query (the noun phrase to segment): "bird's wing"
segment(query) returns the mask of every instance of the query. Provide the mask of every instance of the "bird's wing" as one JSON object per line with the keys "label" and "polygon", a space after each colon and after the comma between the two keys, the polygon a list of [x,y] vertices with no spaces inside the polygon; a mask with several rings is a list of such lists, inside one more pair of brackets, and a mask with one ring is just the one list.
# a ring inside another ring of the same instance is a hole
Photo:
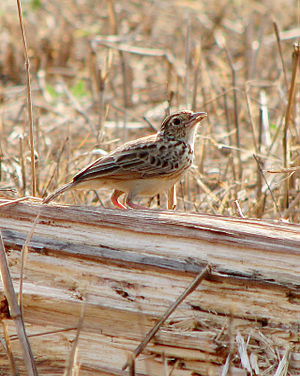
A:
{"label": "bird's wing", "polygon": [[155,136],[150,136],[139,140],[127,143],[106,156],[99,158],[81,171],[74,177],[73,181],[77,183],[83,180],[102,178],[108,177],[112,179],[128,179],[128,175],[130,172],[130,178],[145,178],[160,174],[169,174],[173,169],[176,170],[176,166],[170,165],[165,157],[167,156],[170,163],[170,157],[168,154],[168,148],[165,146],[161,147],[156,153],[155,149],[158,148]]}

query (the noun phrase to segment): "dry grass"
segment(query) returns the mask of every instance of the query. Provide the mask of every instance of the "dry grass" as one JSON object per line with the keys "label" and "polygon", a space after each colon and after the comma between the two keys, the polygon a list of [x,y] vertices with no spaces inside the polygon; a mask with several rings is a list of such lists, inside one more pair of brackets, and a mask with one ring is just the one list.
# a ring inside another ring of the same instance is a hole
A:
{"label": "dry grass", "polygon": [[[24,17],[30,63],[34,126],[36,185],[37,196],[42,197],[70,179],[74,173],[96,158],[127,140],[149,134],[157,128],[165,114],[175,109],[188,108],[206,112],[210,115],[197,136],[195,165],[177,187],[177,206],[179,210],[268,219],[286,219],[298,223],[300,219],[300,151],[299,68],[299,48],[293,46],[300,34],[296,0],[236,1],[136,1],[99,0],[81,1],[49,1],[31,0],[23,3]],[[0,165],[1,195],[17,198],[29,195],[33,193],[30,139],[30,131],[27,112],[27,98],[23,48],[15,0],[0,3],[0,80]],[[68,193],[61,199],[67,203],[110,206],[110,191],[83,193]],[[253,348],[262,359],[265,350],[262,339],[249,338],[248,348]],[[167,199],[164,194],[148,203],[152,207],[166,207]],[[228,359],[228,363],[240,364],[246,344],[240,343],[238,356]],[[268,375],[273,373],[274,366],[259,359],[261,369]],[[247,370],[247,360],[241,365]]]}
{"label": "dry grass", "polygon": [[[213,1],[206,4],[192,1],[162,2],[144,1],[142,7],[139,1],[123,2],[114,1],[42,2],[37,0],[24,3],[25,23],[31,67],[35,131],[37,183],[37,195],[42,196],[68,180],[73,174],[100,155],[127,140],[151,133],[169,109],[188,108],[207,111],[209,115],[197,137],[195,167],[177,187],[178,209],[229,215],[277,219],[286,217],[295,222],[299,221],[299,206],[295,200],[299,191],[299,111],[293,106],[287,131],[286,146],[287,166],[284,159],[284,122],[292,76],[292,53],[299,27],[296,19],[295,2],[278,1],[250,2],[228,1]],[[1,110],[1,182],[4,187],[13,186],[20,196],[32,193],[29,138],[29,129],[26,119],[26,98],[23,50],[15,1],[1,3],[1,48],[0,63],[2,84],[0,90]],[[99,205],[99,201],[94,192],[74,197],[73,193],[64,196],[63,202]],[[109,192],[99,192],[102,205],[109,206]],[[151,206],[166,206],[166,199],[162,194],[160,201],[152,200]],[[279,30],[280,40],[278,45],[274,25]],[[299,101],[299,80],[295,95]],[[287,193],[285,181],[289,181]],[[145,115],[152,128],[144,119]]]}

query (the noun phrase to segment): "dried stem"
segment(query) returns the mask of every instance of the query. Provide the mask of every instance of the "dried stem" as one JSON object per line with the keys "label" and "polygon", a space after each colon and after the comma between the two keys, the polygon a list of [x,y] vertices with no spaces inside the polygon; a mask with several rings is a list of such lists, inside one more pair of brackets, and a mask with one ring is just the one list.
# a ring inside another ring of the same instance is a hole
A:
{"label": "dried stem", "polygon": [[194,82],[193,86],[192,103],[192,110],[195,111],[196,111],[197,103],[197,95],[198,87],[199,73],[200,65],[201,59],[200,61],[201,49],[201,44],[199,44],[195,51],[195,55],[194,74]]}
{"label": "dried stem", "polygon": [[274,20],[273,22],[274,32],[275,32],[277,44],[281,61],[284,78],[284,80],[286,91],[288,87],[288,83],[286,69],[284,61],[283,56],[281,45],[280,34],[278,26],[276,22]]}
{"label": "dried stem", "polygon": [[171,210],[175,210],[177,204],[176,193],[176,187],[174,184],[173,187],[168,190],[168,209]]}
{"label": "dried stem", "polygon": [[28,118],[29,122],[29,130],[30,148],[31,158],[32,180],[32,196],[36,196],[36,184],[35,161],[34,137],[33,111],[32,106],[31,92],[30,75],[30,64],[27,51],[27,45],[25,31],[23,21],[22,11],[21,4],[21,0],[17,0],[18,13],[19,17],[20,27],[21,31],[24,50],[25,64],[26,77],[27,97]]}
{"label": "dried stem", "polygon": [[238,213],[241,218],[245,218],[245,217],[239,204],[238,200],[235,200],[234,203],[236,207]]}
{"label": "dried stem", "polygon": [[187,109],[189,105],[189,75],[190,47],[190,39],[191,27],[191,23],[190,14],[188,14],[187,17],[186,33],[185,44],[185,105]]}
{"label": "dried stem", "polygon": [[237,97],[236,76],[236,71],[231,55],[229,51],[225,45],[225,50],[229,64],[231,69],[232,75],[233,96],[234,106],[234,119],[236,134],[236,148],[237,148],[236,152],[238,160],[238,175],[240,180],[241,180],[242,174],[242,164],[241,160],[240,143],[239,121],[238,118],[238,102]]}
{"label": "dried stem", "polygon": [[5,206],[14,205],[16,203],[24,201],[33,199],[34,200],[38,201],[42,201],[42,199],[30,196],[25,196],[27,197],[22,197],[14,200],[10,200],[6,202],[1,202],[0,207],[0,208]]}
{"label": "dried stem", "polygon": [[[227,129],[229,146],[233,146],[232,137],[231,138],[230,120],[228,108],[227,93],[228,92],[224,91],[224,107],[226,119],[226,127]],[[235,166],[234,164],[232,152],[230,152],[229,159],[229,161],[232,171],[233,180],[236,181],[236,175]]]}
{"label": "dried stem", "polygon": [[19,149],[20,155],[19,159],[20,159],[21,170],[22,184],[21,188],[22,196],[25,196],[26,192],[26,173],[24,157],[24,147],[23,142],[24,140],[22,136],[20,136],[19,141]]}
{"label": "dried stem", "polygon": [[34,221],[31,229],[22,248],[21,253],[21,262],[20,279],[19,290],[18,303],[22,313],[23,313],[23,289],[24,271],[27,259],[28,251],[28,247],[33,235],[36,226],[39,220],[41,211],[41,208],[40,208],[36,217]]}
{"label": "dried stem", "polygon": [[[211,269],[208,264],[197,276],[188,287],[176,300],[169,308],[152,329],[148,333],[144,339],[134,351],[133,355],[135,358],[144,350],[147,345],[155,335],[163,324],[185,298],[196,289],[201,282],[211,273]],[[128,361],[122,368],[124,371],[128,366]]]}
{"label": "dried stem", "polygon": [[73,372],[78,346],[79,336],[83,326],[83,323],[85,314],[85,310],[86,306],[84,301],[82,307],[81,312],[77,328],[75,339],[73,341],[71,350],[67,361],[67,365],[64,374],[64,376],[73,376]]}
{"label": "dried stem", "polygon": [[128,359],[129,375],[130,376],[134,376],[136,375],[135,370],[135,357],[131,354],[130,354]]}
{"label": "dried stem", "polygon": [[[293,66],[291,84],[289,92],[288,103],[285,115],[285,121],[283,135],[283,167],[288,168],[289,161],[288,154],[288,139],[287,135],[290,121],[292,115],[293,101],[294,103],[296,84],[297,73],[299,66],[300,46],[299,42],[294,44],[293,59]],[[290,179],[291,178],[287,177],[284,188],[283,208],[287,210],[289,203],[289,191]]]}
{"label": "dried stem", "polygon": [[38,374],[33,355],[26,333],[23,319],[22,314],[20,308],[18,304],[16,295],[9,270],[5,250],[3,240],[1,232],[0,233],[0,268],[1,276],[3,284],[4,292],[8,302],[11,315],[15,322],[18,336],[23,354],[24,358],[24,362],[26,367],[27,373],[30,376],[37,376]]}
{"label": "dried stem", "polygon": [[[131,107],[132,105],[131,97],[130,93],[131,93],[132,80],[129,79],[128,75],[129,67],[128,63],[127,58],[124,51],[120,49],[119,50],[119,54],[121,66],[121,70],[123,78],[123,103],[125,108],[127,107]],[[118,35],[119,32],[118,27],[118,22],[115,9],[113,0],[109,0],[107,4],[108,4],[108,10],[110,18],[109,17],[111,24],[111,30],[114,35]]]}
{"label": "dried stem", "polygon": [[281,217],[281,213],[274,196],[270,186],[267,181],[261,166],[259,158],[254,154],[253,156],[255,160],[257,163],[258,169],[262,176],[269,190],[273,201],[276,208],[277,212],[279,216],[280,217]]}
{"label": "dried stem", "polygon": [[253,142],[254,148],[256,153],[258,153],[257,136],[253,118],[252,111],[251,103],[250,98],[249,92],[250,88],[249,89],[248,81],[245,86],[245,91],[247,107],[250,120],[250,125],[251,123]]}
{"label": "dried stem", "polygon": [[300,192],[299,192],[296,197],[291,203],[288,208],[284,211],[283,216],[283,218],[287,218],[291,215],[293,210],[300,204]]}
{"label": "dried stem", "polygon": [[[259,123],[258,144],[258,153],[262,153],[262,147],[264,135],[267,127],[268,117],[267,107],[266,102],[266,96],[264,91],[260,91],[260,106],[259,115],[260,113],[259,119],[260,119]],[[263,169],[264,164],[264,160],[260,158],[259,163],[257,163],[257,170],[256,193],[256,217],[261,218],[263,214],[265,206],[265,199],[262,199],[262,193],[263,195],[262,189],[263,185],[262,184],[262,179],[263,175],[261,172]],[[258,156],[256,160],[258,161]]]}
{"label": "dried stem", "polygon": [[101,69],[97,69],[98,73],[98,79],[99,84],[98,91],[98,104],[99,118],[97,136],[97,142],[99,143],[102,137],[102,134],[104,126],[104,121],[105,115],[104,117],[105,107],[104,99],[105,85],[105,79],[103,75],[103,73]]}
{"label": "dried stem", "polygon": [[50,178],[47,183],[46,187],[43,190],[43,196],[44,196],[53,180],[56,173],[57,179],[58,180],[60,164],[62,156],[64,152],[68,141],[68,136],[64,141],[63,145],[62,146],[58,156],[56,165],[54,170]]}
{"label": "dried stem", "polygon": [[9,361],[11,373],[12,376],[18,376],[17,367],[16,369],[16,364],[12,351],[11,347],[11,343],[10,336],[9,336],[6,323],[4,319],[1,320],[2,326],[6,347],[6,349]]}

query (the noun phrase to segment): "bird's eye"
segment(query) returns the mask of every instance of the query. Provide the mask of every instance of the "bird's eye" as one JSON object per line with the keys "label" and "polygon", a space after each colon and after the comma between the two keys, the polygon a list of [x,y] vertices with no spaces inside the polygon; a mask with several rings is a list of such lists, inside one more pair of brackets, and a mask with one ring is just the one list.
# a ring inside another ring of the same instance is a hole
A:
{"label": "bird's eye", "polygon": [[174,126],[175,125],[179,125],[181,121],[180,120],[179,118],[175,118],[173,121]]}

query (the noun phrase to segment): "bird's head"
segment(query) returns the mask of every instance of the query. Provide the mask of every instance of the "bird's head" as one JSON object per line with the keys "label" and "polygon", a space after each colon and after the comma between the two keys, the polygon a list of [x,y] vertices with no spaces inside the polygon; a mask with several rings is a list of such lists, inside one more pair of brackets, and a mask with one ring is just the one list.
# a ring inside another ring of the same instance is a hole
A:
{"label": "bird's head", "polygon": [[170,115],[165,118],[162,124],[161,129],[161,134],[163,137],[182,140],[189,144],[193,145],[195,133],[198,125],[207,115],[205,112],[194,112],[187,110],[181,110]]}

